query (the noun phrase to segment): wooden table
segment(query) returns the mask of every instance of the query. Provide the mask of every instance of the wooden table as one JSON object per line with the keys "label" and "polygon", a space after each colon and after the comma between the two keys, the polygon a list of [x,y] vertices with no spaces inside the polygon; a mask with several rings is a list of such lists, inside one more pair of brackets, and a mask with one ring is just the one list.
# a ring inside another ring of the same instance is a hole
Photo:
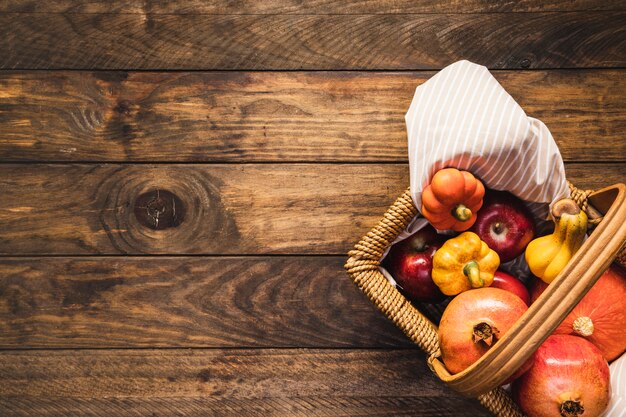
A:
{"label": "wooden table", "polygon": [[594,188],[626,180],[626,4],[621,1],[511,1],[407,0],[385,1],[282,0],[252,1],[64,0],[56,2],[6,0],[0,4],[0,349],[0,416],[487,416],[478,403],[455,395],[432,376],[420,352],[364,298],[342,269],[346,252],[376,221],[409,181],[404,116],[416,87],[445,65],[464,58],[487,66],[530,116],[542,119],[551,129],[565,159],[567,176],[580,187]]}

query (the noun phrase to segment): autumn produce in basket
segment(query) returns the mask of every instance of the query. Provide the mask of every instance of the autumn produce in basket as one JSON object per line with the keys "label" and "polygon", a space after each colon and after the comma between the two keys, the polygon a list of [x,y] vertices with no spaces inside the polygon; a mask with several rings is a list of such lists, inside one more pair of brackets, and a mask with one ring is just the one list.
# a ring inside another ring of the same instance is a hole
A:
{"label": "autumn produce in basket", "polygon": [[[515,381],[517,399],[531,417],[601,417],[610,387],[607,378],[587,379],[591,374],[601,375],[607,364],[590,353],[595,342],[600,353],[614,359],[611,372],[625,361],[622,342],[626,328],[622,314],[626,311],[626,297],[613,287],[600,290],[613,296],[595,297],[595,307],[585,301],[576,306],[619,252],[626,238],[626,185],[617,184],[592,192],[579,189],[567,181],[563,159],[549,128],[540,120],[527,114],[485,67],[462,60],[447,67],[417,87],[406,115],[410,187],[391,205],[380,222],[355,245],[345,266],[353,281],[384,314],[428,355],[428,363],[435,374],[447,385],[463,395],[472,396],[498,417],[523,416],[503,383],[513,375],[529,382]],[[550,337],[572,337],[588,347],[555,353],[545,363],[531,356]],[[414,264],[400,242],[408,230],[413,233],[428,223],[430,244],[418,246],[422,259]],[[548,287],[534,306],[526,286],[536,279]],[[577,395],[580,380],[590,388]],[[432,293],[435,284],[445,299]],[[567,317],[573,311],[580,311],[580,317]],[[594,230],[587,240],[587,229]]]}
{"label": "autumn produce in basket", "polygon": [[[447,296],[453,297],[444,310],[438,328],[441,359],[451,375],[462,372],[478,360],[505,335],[543,291],[559,274],[582,245],[587,231],[587,216],[572,199],[561,199],[552,206],[551,213],[554,223],[554,232],[536,238],[535,221],[523,201],[505,191],[486,190],[479,179],[467,171],[447,168],[437,172],[422,194],[422,213],[430,224],[399,244],[392,246],[384,264],[406,296],[413,301],[437,303]],[[607,362],[620,356],[626,348],[626,278],[621,268],[612,266],[539,349],[508,381],[514,381],[515,399],[529,417],[551,417],[600,416],[608,403],[610,388]],[[526,260],[532,273],[538,277],[530,293],[522,281],[510,274],[498,269],[502,263],[518,258]]]}

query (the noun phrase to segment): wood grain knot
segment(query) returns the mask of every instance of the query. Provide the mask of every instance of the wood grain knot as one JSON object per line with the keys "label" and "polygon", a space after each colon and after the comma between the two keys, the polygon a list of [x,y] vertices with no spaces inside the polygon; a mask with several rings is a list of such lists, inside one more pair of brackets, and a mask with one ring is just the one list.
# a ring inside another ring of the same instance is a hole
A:
{"label": "wood grain knot", "polygon": [[97,206],[100,211],[100,225],[107,235],[112,245],[121,253],[215,253],[225,246],[237,247],[240,237],[235,221],[222,203],[221,178],[210,175],[207,170],[180,166],[163,165],[157,166],[139,165],[137,166],[122,166],[107,175],[94,191]]}
{"label": "wood grain knot", "polygon": [[123,101],[118,102],[116,106],[114,107],[114,111],[122,115],[130,115],[131,113],[131,104],[130,102],[126,100],[121,100]]}
{"label": "wood grain knot", "polygon": [[142,194],[138,196],[135,202],[134,211],[135,216],[140,224],[155,230],[161,230],[178,226],[184,221],[186,209],[184,204],[180,198],[168,190],[157,189]]}

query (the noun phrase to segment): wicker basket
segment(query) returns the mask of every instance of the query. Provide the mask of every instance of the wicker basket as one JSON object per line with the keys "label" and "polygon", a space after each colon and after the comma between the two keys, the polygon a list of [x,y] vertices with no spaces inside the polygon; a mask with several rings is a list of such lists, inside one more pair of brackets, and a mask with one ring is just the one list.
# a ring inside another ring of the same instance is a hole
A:
{"label": "wicker basket", "polygon": [[380,261],[386,249],[418,213],[407,190],[391,205],[378,225],[359,241],[349,255],[345,268],[354,282],[382,312],[428,355],[428,364],[438,377],[459,393],[469,397],[477,397],[482,404],[495,415],[502,417],[523,416],[521,412],[506,392],[498,387],[523,364],[560,323],[616,257],[622,265],[626,264],[626,256],[622,248],[626,239],[626,185],[618,184],[594,192],[578,190],[570,184],[573,198],[588,215],[595,229],[566,267],[546,290],[502,339],[479,360],[461,373],[451,375],[440,360],[439,344],[436,325],[429,320],[392,285],[379,270]]}

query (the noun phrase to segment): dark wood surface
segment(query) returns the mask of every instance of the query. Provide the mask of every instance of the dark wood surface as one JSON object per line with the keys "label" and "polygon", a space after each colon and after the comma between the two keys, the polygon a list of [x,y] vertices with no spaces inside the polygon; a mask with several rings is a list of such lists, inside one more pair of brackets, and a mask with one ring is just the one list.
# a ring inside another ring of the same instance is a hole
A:
{"label": "dark wood surface", "polygon": [[[407,162],[405,115],[417,86],[432,76],[434,72],[207,72],[54,72],[0,72],[0,130],[3,134],[0,158],[6,161],[151,161],[212,162]],[[530,116],[540,119],[549,126],[566,161],[625,160],[626,156],[626,103],[623,93],[626,89],[626,70],[494,71],[494,75]]]}
{"label": "dark wood surface", "polygon": [[418,415],[439,416],[458,415],[459,409],[472,416],[486,415],[477,401],[462,399],[441,386],[428,371],[422,354],[414,350],[271,349],[251,350],[230,349],[190,350],[80,350],[7,352],[0,356],[0,375],[4,384],[4,393],[0,401],[0,412],[28,416],[36,415],[51,416],[74,414],[93,416],[128,415],[204,416],[208,415],[233,416],[251,415],[342,416],[411,416]]}
{"label": "dark wood surface", "polygon": [[564,1],[354,0],[187,1],[9,0],[0,3],[0,416],[488,416],[477,402],[452,393],[430,373],[420,352],[350,282],[342,267],[347,250],[375,224],[386,208],[408,184],[404,116],[416,87],[444,66],[464,57],[487,66],[529,115],[543,120],[553,133],[565,159],[568,178],[580,187],[594,189],[626,178],[626,30],[626,4],[621,1]]}
{"label": "dark wood surface", "polygon": [[8,302],[0,304],[0,348],[34,347],[39,348],[188,347],[410,347],[408,339],[374,308],[345,276],[343,256],[251,257],[118,257],[103,259],[95,257],[29,258],[0,258],[0,297]]}
{"label": "dark wood surface", "polygon": [[460,59],[467,59],[494,68],[613,68],[626,66],[626,33],[623,29],[626,11],[585,11],[557,13],[549,12],[457,14],[421,13],[412,14],[306,15],[270,14],[266,15],[111,13],[9,13],[0,15],[0,50],[5,51],[0,67],[6,69],[148,69],[307,70],[434,69]]}
{"label": "dark wood surface", "polygon": [[486,2],[481,0],[355,0],[347,2],[340,0],[310,0],[305,2],[298,0],[267,0],[263,1],[245,0],[236,1],[226,0],[218,0],[204,1],[200,0],[178,1],[150,0],[122,0],[114,2],[103,0],[60,0],[52,2],[40,2],[33,0],[5,0],[0,6],[0,12],[15,12],[30,13],[34,12],[61,13],[104,13],[151,14],[287,14],[398,14],[421,13],[452,13],[456,14],[504,12],[579,11],[626,11],[626,6],[622,0],[609,0],[601,2],[593,0],[548,0],[541,2],[533,0],[507,0]]}

